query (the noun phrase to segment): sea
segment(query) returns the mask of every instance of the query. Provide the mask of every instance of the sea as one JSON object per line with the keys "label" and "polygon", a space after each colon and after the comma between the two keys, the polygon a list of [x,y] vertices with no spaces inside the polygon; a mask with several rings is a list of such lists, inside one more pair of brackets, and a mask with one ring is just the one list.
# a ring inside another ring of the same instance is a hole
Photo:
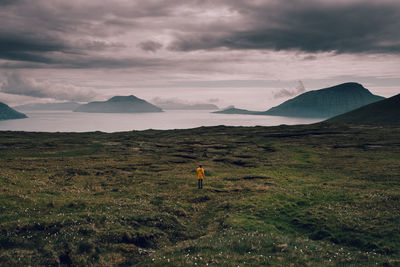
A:
{"label": "sea", "polygon": [[87,132],[98,131],[110,133],[115,132],[152,129],[159,130],[182,129],[194,128],[204,126],[216,126],[220,125],[231,126],[269,126],[286,125],[309,124],[318,122],[324,119],[312,119],[274,116],[252,115],[222,114],[217,114],[202,110],[166,110],[168,111],[157,113],[85,113],[69,111],[31,111],[23,112],[29,117],[25,119],[21,119],[0,121],[0,131],[7,131],[53,132]]}

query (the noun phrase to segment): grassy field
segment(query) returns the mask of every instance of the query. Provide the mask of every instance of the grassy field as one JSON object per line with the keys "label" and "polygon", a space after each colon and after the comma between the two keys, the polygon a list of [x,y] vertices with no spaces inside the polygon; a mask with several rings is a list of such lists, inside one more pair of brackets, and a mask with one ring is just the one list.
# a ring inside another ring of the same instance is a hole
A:
{"label": "grassy field", "polygon": [[[0,132],[0,266],[56,265],[87,266],[265,266],[400,266],[400,127],[343,127],[318,124],[305,126],[253,127],[204,127],[187,130],[126,132],[122,133],[34,133]],[[201,163],[206,171],[204,188],[198,191],[195,169]]]}

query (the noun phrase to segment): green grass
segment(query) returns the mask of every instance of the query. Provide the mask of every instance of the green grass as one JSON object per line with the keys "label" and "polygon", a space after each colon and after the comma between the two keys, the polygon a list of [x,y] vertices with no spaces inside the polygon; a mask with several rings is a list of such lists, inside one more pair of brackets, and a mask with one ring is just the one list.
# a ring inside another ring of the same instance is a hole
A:
{"label": "green grass", "polygon": [[[108,134],[98,132],[81,134],[0,132],[0,266],[42,265],[107,266],[239,266],[377,266],[398,266],[400,262],[400,161],[400,128],[337,127],[320,124],[305,126],[254,127],[204,127],[188,130],[131,132]],[[207,169],[204,190],[198,190],[195,169],[200,163]]]}

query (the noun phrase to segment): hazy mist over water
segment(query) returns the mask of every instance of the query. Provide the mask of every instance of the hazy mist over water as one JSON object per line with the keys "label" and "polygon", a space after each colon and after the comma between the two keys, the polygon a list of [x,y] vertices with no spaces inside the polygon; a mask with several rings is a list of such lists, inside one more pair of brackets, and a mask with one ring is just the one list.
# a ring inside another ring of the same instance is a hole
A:
{"label": "hazy mist over water", "polygon": [[21,131],[50,132],[87,132],[92,131],[113,132],[137,130],[156,129],[162,130],[194,128],[204,126],[215,126],[219,125],[234,126],[272,126],[284,124],[290,125],[315,123],[324,119],[311,119],[271,116],[216,114],[205,111],[170,110],[159,113],[84,113],[68,111],[37,111],[24,113],[30,118],[23,119],[0,121],[0,130]]}

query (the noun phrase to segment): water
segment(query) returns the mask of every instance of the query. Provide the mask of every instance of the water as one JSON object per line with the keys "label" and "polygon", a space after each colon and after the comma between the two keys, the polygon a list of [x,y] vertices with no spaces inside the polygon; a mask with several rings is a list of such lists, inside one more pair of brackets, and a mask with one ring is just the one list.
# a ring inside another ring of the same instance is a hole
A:
{"label": "water", "polygon": [[175,110],[158,113],[122,113],[118,114],[114,113],[84,113],[68,111],[40,111],[24,112],[29,118],[23,119],[0,121],[0,130],[23,131],[48,132],[87,132],[91,131],[114,132],[137,130],[156,129],[164,130],[171,129],[180,129],[193,128],[203,126],[215,126],[219,125],[234,126],[272,126],[284,124],[289,125],[315,123],[323,119],[311,119],[271,116],[242,115],[230,114],[214,114],[209,111],[197,111]]}

